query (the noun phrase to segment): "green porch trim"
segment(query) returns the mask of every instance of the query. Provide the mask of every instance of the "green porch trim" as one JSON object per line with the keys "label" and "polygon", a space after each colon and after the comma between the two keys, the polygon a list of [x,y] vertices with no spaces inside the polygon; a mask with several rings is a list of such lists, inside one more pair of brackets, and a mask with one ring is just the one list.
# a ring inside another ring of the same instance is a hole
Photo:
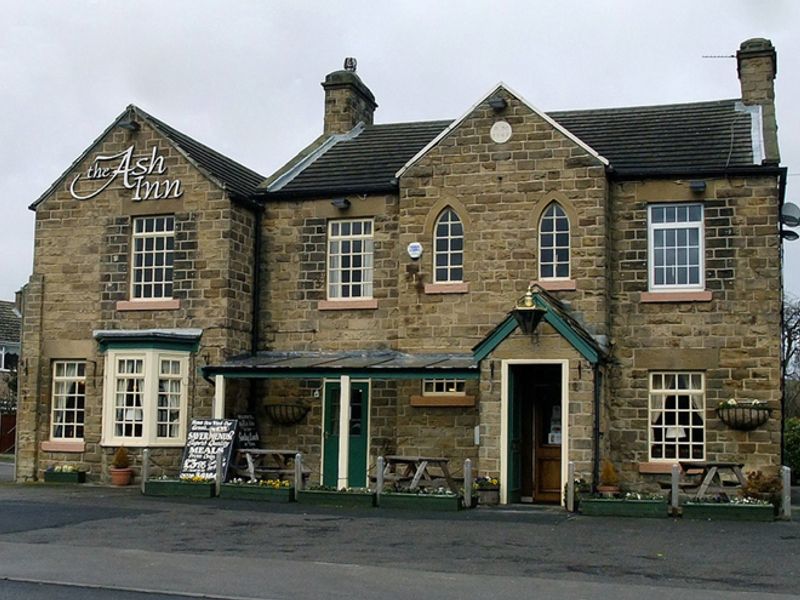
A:
{"label": "green porch trim", "polygon": [[131,341],[115,340],[113,341],[104,341],[99,343],[100,352],[104,353],[109,350],[158,350],[196,353],[199,347],[199,342],[184,342],[154,341],[150,342],[146,341]]}
{"label": "green porch trim", "polygon": [[550,324],[557,331],[587,360],[593,364],[597,364],[600,360],[600,354],[589,344],[574,330],[572,326],[552,311],[548,310],[543,319]]}
{"label": "green porch trim", "polygon": [[510,315],[472,350],[474,357],[477,361],[481,361],[492,352],[518,327],[517,322],[513,315]]}
{"label": "green porch trim", "polygon": [[203,367],[202,371],[205,377],[211,378],[217,375],[221,375],[228,379],[337,379],[342,376],[348,376],[353,379],[391,380],[441,379],[463,379],[476,380],[480,378],[480,374],[478,370],[456,369],[436,372],[429,370],[421,369],[395,370],[334,368],[330,369],[281,369],[277,368],[260,371],[248,369]]}

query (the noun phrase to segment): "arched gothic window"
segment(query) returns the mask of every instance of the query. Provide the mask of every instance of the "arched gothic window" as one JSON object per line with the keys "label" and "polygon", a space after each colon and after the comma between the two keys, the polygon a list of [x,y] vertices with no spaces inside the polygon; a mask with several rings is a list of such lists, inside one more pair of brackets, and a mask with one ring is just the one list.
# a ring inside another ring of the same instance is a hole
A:
{"label": "arched gothic window", "polygon": [[570,227],[569,220],[564,210],[557,202],[553,202],[544,210],[539,226],[539,279],[570,279]]}
{"label": "arched gothic window", "polygon": [[463,281],[463,260],[464,238],[463,224],[454,210],[446,208],[439,217],[434,228],[434,283],[457,283]]}

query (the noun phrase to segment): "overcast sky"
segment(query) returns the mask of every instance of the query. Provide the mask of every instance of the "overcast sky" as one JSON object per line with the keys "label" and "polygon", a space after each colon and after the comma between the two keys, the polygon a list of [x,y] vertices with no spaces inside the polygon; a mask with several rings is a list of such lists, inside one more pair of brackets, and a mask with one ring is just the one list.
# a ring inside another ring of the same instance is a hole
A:
{"label": "overcast sky", "polygon": [[[796,0],[745,0],[645,2],[641,0],[589,1],[544,0],[345,2],[167,1],[72,1],[0,0],[0,141],[0,299],[11,299],[32,270],[34,215],[27,208],[131,102],[169,124],[267,176],[318,135],[322,127],[324,74],[341,68],[344,56],[356,56],[359,75],[377,97],[376,123],[456,118],[501,80],[542,110],[626,106],[737,98],[740,94],[734,58],[702,58],[733,55],[742,41],[753,36],[771,38],[778,51],[776,100],[782,161],[791,173],[786,200],[800,202],[800,121],[795,117],[800,101],[800,3]],[[786,290],[800,296],[800,243],[786,243]]]}

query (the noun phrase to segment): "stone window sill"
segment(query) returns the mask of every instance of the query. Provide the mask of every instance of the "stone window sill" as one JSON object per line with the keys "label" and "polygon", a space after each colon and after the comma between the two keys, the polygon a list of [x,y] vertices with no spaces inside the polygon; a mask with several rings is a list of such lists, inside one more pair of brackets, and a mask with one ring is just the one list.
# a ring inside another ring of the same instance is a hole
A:
{"label": "stone window sill", "polygon": [[47,452],[76,453],[83,453],[85,450],[85,441],[43,441],[41,444],[41,450]]}
{"label": "stone window sill", "polygon": [[465,282],[460,282],[458,283],[426,283],[424,287],[424,294],[463,294],[469,292],[469,284]]}
{"label": "stone window sill", "polygon": [[319,301],[317,308],[321,311],[350,310],[371,310],[379,308],[377,299],[355,299],[353,300],[323,300]]}
{"label": "stone window sill", "polygon": [[692,302],[708,302],[712,300],[712,291],[697,291],[695,292],[642,292],[640,298],[641,303],[669,303]]}
{"label": "stone window sill", "polygon": [[118,301],[116,304],[116,311],[145,311],[168,310],[175,310],[180,308],[180,300],[176,299],[168,299],[166,300],[159,300],[145,301],[141,300],[125,301]]}
{"label": "stone window sill", "polygon": [[568,280],[541,280],[530,282],[534,285],[537,285],[547,291],[573,291],[577,289],[577,281],[570,279]]}
{"label": "stone window sill", "polygon": [[410,405],[414,407],[470,407],[475,406],[475,396],[461,395],[433,395],[429,396],[421,395],[414,395],[410,397]]}

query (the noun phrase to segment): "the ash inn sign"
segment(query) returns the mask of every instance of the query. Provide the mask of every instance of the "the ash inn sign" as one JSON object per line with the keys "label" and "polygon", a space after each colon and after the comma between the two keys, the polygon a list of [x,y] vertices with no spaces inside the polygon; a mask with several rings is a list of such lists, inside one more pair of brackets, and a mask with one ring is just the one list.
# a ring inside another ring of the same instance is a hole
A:
{"label": "the ash inn sign", "polygon": [[[94,198],[115,182],[119,180],[124,188],[133,191],[132,201],[154,199],[179,198],[183,193],[180,179],[157,178],[166,173],[164,157],[158,153],[158,149],[154,146],[148,154],[134,158],[135,144],[123,151],[112,155],[97,155],[94,162],[84,174],[78,174],[73,180],[70,186],[70,193],[76,200],[88,200]],[[100,186],[87,194],[81,195],[76,189],[81,179],[102,182]]]}

